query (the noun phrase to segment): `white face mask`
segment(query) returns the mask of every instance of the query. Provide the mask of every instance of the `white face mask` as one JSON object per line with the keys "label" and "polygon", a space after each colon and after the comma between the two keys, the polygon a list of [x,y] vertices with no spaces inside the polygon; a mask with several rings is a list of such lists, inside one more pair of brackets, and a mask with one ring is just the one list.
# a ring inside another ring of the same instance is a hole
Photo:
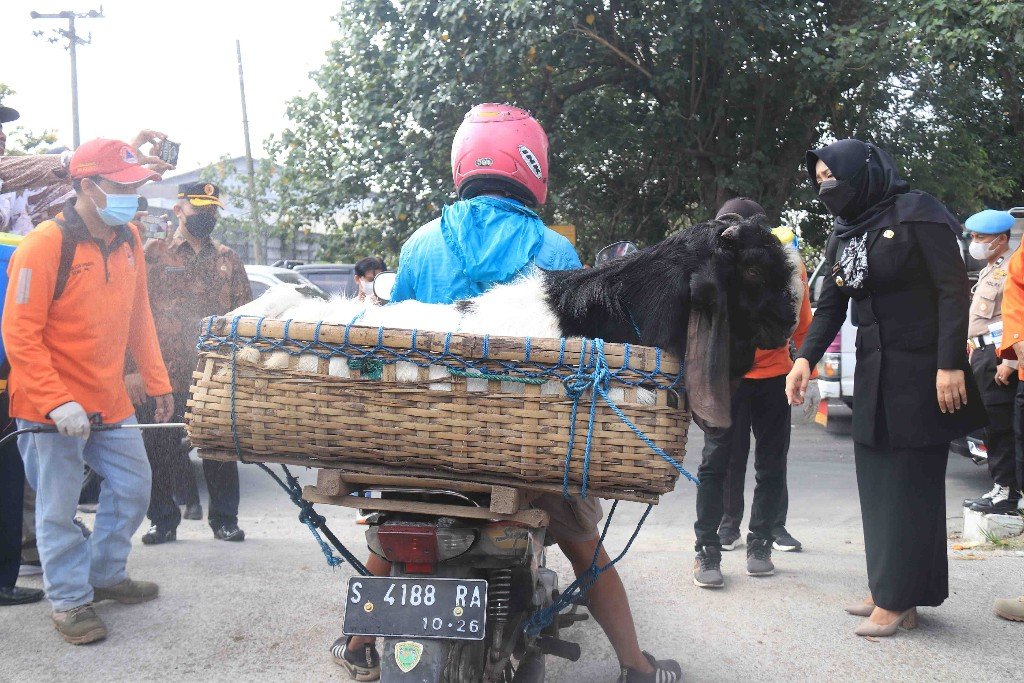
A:
{"label": "white face mask", "polygon": [[995,243],[987,243],[975,241],[972,241],[969,246],[969,252],[972,257],[973,258],[980,261],[987,261],[996,251],[992,248]]}

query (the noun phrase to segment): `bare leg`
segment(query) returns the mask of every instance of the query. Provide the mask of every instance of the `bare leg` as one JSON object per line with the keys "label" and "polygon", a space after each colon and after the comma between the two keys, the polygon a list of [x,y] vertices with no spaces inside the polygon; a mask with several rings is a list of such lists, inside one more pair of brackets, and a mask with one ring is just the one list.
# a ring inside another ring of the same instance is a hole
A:
{"label": "bare leg", "polygon": [[[391,572],[391,563],[375,554],[371,553],[365,565],[366,567],[373,576],[389,576]],[[356,652],[367,645],[371,645],[375,643],[375,638],[370,636],[353,636],[349,641],[347,649],[352,652]]]}
{"label": "bare leg", "polygon": [[[638,642],[627,594],[621,579],[613,567],[601,574],[587,594],[589,610],[606,634],[621,664],[642,673],[650,673],[654,669],[642,652]],[[586,572],[590,567],[599,538],[586,541],[559,541],[559,547],[570,561],[577,576]],[[597,559],[598,566],[605,566],[611,560],[602,547]]]}

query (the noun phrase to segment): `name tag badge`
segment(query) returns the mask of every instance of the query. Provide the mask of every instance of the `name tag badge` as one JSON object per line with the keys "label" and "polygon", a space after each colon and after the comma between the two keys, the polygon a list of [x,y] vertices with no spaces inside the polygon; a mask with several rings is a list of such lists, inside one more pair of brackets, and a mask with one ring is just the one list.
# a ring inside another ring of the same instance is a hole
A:
{"label": "name tag badge", "polygon": [[1003,322],[999,321],[988,325],[989,332],[993,339],[993,343],[998,347],[1001,342],[1003,331]]}
{"label": "name tag badge", "polygon": [[168,266],[163,270],[167,274],[183,274],[187,272],[187,268],[183,266],[179,267]]}

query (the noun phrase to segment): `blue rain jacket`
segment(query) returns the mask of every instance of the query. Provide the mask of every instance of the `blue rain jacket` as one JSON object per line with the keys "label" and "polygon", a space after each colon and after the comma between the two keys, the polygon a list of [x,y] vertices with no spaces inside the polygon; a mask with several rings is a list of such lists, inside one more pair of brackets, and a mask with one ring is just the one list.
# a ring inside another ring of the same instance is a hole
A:
{"label": "blue rain jacket", "polygon": [[391,302],[413,299],[425,303],[449,303],[481,294],[494,284],[507,283],[535,266],[545,270],[581,269],[582,265],[571,243],[563,236],[547,228],[536,213],[515,200],[482,196],[458,202],[443,209],[441,217],[419,228],[403,246]]}

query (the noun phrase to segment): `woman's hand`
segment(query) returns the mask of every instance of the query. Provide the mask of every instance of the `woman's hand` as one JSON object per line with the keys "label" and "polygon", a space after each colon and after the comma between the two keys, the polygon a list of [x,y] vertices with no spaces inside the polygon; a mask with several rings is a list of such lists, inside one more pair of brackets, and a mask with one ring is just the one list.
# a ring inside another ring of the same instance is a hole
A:
{"label": "woman's hand", "polygon": [[805,391],[806,391],[811,374],[811,369],[808,361],[803,358],[797,358],[793,368],[787,376],[786,381],[786,393],[789,404],[798,406],[803,404]]}
{"label": "woman's hand", "polygon": [[944,413],[952,413],[959,409],[967,404],[967,395],[964,370],[938,369],[936,379],[937,397],[940,410]]}

